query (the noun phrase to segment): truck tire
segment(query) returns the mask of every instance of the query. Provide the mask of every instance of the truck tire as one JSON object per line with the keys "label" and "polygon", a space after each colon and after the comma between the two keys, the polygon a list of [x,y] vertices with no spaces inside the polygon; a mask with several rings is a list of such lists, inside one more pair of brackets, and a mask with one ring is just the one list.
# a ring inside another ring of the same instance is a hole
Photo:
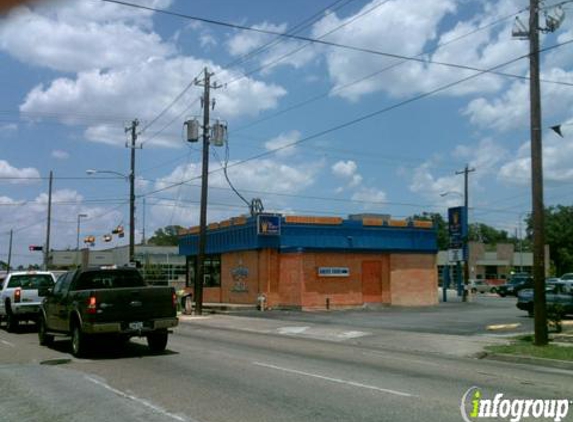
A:
{"label": "truck tire", "polygon": [[159,353],[165,351],[168,340],[168,331],[159,331],[151,334],[147,335],[147,340],[148,346],[151,351],[155,353]]}
{"label": "truck tire", "polygon": [[53,343],[54,337],[53,335],[47,334],[47,328],[45,318],[43,315],[40,315],[38,319],[38,334],[39,344],[42,346],[49,346]]}
{"label": "truck tire", "polygon": [[9,301],[7,301],[6,304],[6,328],[8,332],[12,332],[13,333],[17,331],[19,325],[19,321],[17,316],[13,313]]}
{"label": "truck tire", "polygon": [[88,336],[82,332],[81,326],[78,321],[74,321],[72,325],[71,333],[72,353],[74,356],[78,358],[86,356],[88,347]]}

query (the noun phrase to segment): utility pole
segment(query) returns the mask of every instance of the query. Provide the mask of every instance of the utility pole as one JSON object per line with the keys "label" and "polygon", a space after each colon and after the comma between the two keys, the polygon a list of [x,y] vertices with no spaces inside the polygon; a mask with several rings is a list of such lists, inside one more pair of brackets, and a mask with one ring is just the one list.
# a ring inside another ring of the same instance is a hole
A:
{"label": "utility pole", "polygon": [[468,234],[464,237],[463,242],[464,270],[464,287],[462,299],[463,303],[468,301],[469,270],[469,249],[468,242],[469,230],[468,221],[469,209],[468,205],[469,201],[469,173],[474,172],[475,168],[470,168],[467,164],[463,171],[456,171],[455,175],[464,174],[464,220],[463,225],[468,229]]}
{"label": "utility pole", "polygon": [[534,343],[539,346],[548,345],[548,338],[545,289],[545,252],[543,182],[542,154],[541,112],[539,62],[539,0],[530,0],[529,35],[530,61],[530,93],[531,145],[532,203],[533,239],[533,267],[534,289],[534,328],[535,334]]}
{"label": "utility pole", "polygon": [[141,244],[144,245],[146,244],[146,236],[145,232],[146,224],[146,200],[144,197],[142,201],[143,207],[142,205],[143,210],[142,223],[142,237]]}
{"label": "utility pole", "polygon": [[129,234],[129,263],[133,263],[134,259],[135,226],[135,154],[137,135],[136,129],[139,124],[139,120],[135,119],[131,122],[131,126],[125,130],[131,133],[131,145],[125,145],[131,149],[131,158],[129,178],[130,185],[129,210],[129,219],[130,223]]}
{"label": "utility pole", "polygon": [[204,87],[204,92],[202,100],[203,110],[203,139],[201,193],[200,214],[200,228],[197,261],[197,270],[194,285],[195,315],[202,315],[203,299],[204,266],[206,246],[206,235],[207,229],[206,225],[207,215],[208,185],[209,164],[210,112],[211,107],[214,107],[215,103],[211,104],[210,95],[210,89],[217,89],[221,87],[215,83],[212,86],[210,78],[214,74],[209,72],[206,67],[204,70],[204,77],[202,81],[195,80],[195,84]]}
{"label": "utility pole", "polygon": [[11,266],[12,248],[13,234],[13,230],[12,229],[10,230],[9,243],[8,257],[7,264],[7,275],[10,271]]}
{"label": "utility pole", "polygon": [[53,178],[53,171],[50,171],[49,180],[49,184],[48,207],[47,222],[46,239],[44,253],[44,260],[43,264],[44,270],[48,269],[49,256],[50,246],[50,239],[51,217],[52,194]]}

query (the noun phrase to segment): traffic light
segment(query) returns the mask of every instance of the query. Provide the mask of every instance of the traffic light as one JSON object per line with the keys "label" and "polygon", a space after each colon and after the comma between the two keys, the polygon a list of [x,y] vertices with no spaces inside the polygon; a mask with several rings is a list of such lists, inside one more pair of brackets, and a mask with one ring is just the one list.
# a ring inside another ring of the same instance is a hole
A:
{"label": "traffic light", "polygon": [[119,236],[117,237],[123,238],[125,234],[124,233],[124,229],[122,225],[118,225],[116,229],[112,230],[112,234],[116,234]]}
{"label": "traffic light", "polygon": [[30,245],[29,247],[29,251],[43,251],[43,246],[34,245]]}

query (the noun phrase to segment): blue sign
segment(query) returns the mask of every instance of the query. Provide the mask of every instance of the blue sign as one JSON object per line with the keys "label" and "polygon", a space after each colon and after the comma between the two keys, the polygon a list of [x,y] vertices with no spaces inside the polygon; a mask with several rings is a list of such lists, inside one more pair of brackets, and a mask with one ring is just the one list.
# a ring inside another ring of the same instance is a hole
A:
{"label": "blue sign", "polygon": [[462,249],[464,246],[464,241],[467,237],[468,233],[467,220],[467,211],[465,207],[454,207],[448,209],[448,220],[449,242],[449,249]]}
{"label": "blue sign", "polygon": [[277,236],[281,234],[281,216],[276,214],[259,214],[257,217],[257,235],[264,235]]}

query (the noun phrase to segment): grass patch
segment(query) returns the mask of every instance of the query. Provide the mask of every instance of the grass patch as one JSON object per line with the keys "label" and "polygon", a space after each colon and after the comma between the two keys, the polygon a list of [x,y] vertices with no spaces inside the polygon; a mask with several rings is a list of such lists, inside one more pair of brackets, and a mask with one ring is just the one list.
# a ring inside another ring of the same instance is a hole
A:
{"label": "grass patch", "polygon": [[496,345],[486,347],[486,350],[493,353],[499,353],[534,357],[560,360],[573,361],[573,347],[561,346],[553,344],[550,344],[546,346],[537,346],[533,345],[531,336],[523,336],[518,340],[509,345]]}

